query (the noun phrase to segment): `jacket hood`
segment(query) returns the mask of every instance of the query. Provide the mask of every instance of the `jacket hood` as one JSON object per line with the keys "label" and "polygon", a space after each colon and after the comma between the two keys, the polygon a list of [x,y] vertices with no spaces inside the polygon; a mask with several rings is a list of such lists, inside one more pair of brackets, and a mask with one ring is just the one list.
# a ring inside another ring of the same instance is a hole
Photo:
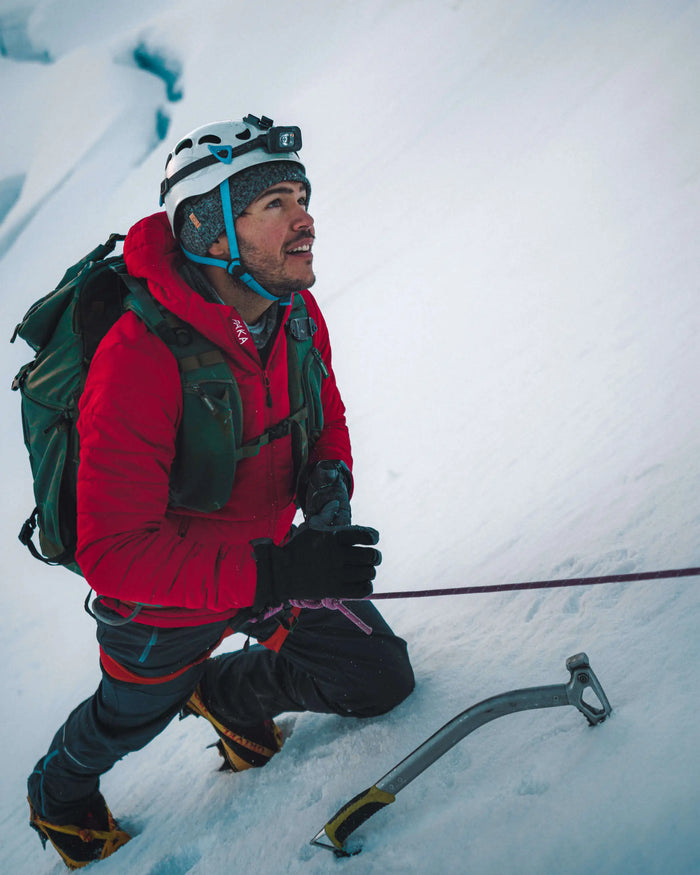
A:
{"label": "jacket hood", "polygon": [[124,258],[128,272],[135,277],[145,279],[153,296],[170,311],[193,326],[218,345],[226,348],[231,346],[231,321],[235,318],[240,319],[235,308],[206,301],[188,285],[178,271],[184,257],[176,240],[173,235],[165,212],[159,212],[142,219],[131,228],[124,243]]}

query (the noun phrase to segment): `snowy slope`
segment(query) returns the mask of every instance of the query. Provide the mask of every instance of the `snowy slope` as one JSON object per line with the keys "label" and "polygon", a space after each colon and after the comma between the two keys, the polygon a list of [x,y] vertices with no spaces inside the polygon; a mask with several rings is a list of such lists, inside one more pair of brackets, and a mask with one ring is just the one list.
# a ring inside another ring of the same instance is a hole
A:
{"label": "snowy slope", "polygon": [[[700,566],[699,348],[700,108],[698,103],[700,3],[542,0],[302,0],[297,2],[123,0],[117,5],[74,0],[0,0],[0,112],[0,291],[6,336],[31,302],[53,286],[65,267],[110,234],[154,210],[164,159],[172,139],[203,122],[252,112],[302,126],[317,229],[315,290],[331,327],[338,376],[349,411],[356,461],[355,520],[380,528],[384,558],[378,592]],[[110,807],[136,838],[98,870],[153,875],[239,871],[279,873],[688,873],[700,871],[700,765],[697,723],[698,579],[384,602],[384,614],[409,644],[418,682],[414,696],[389,716],[366,722],[309,714],[284,716],[285,752],[262,771],[223,777],[204,721],[175,722],[152,745],[119,764],[102,782]],[[15,394],[2,396],[3,531],[0,871],[22,875],[64,871],[26,827],[25,777],[70,709],[92,691],[99,677],[92,623],[82,611],[85,584],[69,572],[44,568],[23,553],[14,535],[33,504]],[[567,681],[564,660],[581,649],[586,651],[614,707],[613,718],[595,730],[572,708],[516,714],[479,729],[356,832],[362,854],[344,862],[307,844],[332,813],[465,707],[508,689]],[[26,345],[0,346],[6,383],[30,354]]]}

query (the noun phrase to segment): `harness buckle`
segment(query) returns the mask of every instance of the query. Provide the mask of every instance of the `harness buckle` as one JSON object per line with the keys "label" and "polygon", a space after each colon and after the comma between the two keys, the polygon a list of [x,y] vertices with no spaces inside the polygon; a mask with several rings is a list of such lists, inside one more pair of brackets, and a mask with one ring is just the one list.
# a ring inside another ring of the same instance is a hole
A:
{"label": "harness buckle", "polygon": [[291,420],[287,418],[268,429],[268,432],[270,440],[277,440],[290,434],[291,430]]}

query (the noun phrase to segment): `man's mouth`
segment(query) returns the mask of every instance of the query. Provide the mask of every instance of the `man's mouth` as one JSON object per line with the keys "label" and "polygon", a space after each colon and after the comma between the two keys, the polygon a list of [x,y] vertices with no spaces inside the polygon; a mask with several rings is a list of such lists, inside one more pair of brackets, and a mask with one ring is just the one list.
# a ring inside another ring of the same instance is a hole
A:
{"label": "man's mouth", "polygon": [[299,243],[295,246],[286,250],[286,254],[295,255],[299,255],[308,254],[312,251],[313,240]]}

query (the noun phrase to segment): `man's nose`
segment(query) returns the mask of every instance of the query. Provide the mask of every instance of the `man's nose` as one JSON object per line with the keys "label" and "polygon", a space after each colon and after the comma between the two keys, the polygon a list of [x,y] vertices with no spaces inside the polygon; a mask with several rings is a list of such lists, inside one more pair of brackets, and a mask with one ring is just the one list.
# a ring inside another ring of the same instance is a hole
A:
{"label": "man's nose", "polygon": [[298,205],[298,209],[297,212],[293,218],[293,228],[298,229],[308,228],[312,229],[314,225],[314,221],[312,216],[308,212],[302,205]]}

